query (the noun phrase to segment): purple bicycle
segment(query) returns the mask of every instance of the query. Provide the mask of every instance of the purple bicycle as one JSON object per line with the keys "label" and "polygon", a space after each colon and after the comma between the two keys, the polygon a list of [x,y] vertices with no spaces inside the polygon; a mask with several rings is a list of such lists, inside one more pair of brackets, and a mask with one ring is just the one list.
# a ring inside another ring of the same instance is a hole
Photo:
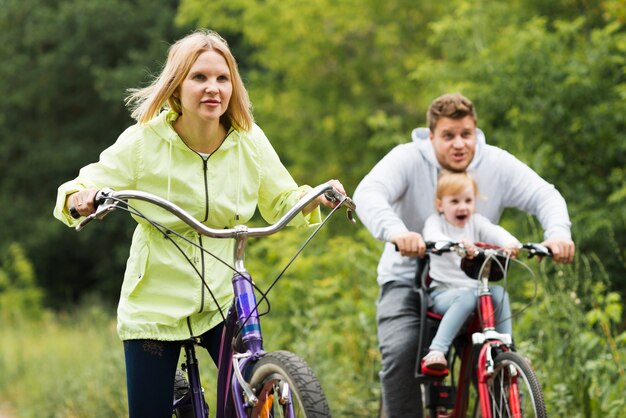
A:
{"label": "purple bicycle", "polygon": [[[155,195],[135,190],[115,191],[106,188],[99,191],[95,199],[97,211],[84,219],[75,229],[80,230],[94,219],[103,219],[111,210],[122,209],[147,220],[176,246],[168,235],[174,234],[212,256],[200,245],[183,237],[175,231],[149,219],[129,202],[143,201],[157,206],[173,214],[201,235],[214,238],[226,238],[235,240],[233,263],[230,267],[233,272],[233,302],[225,318],[218,368],[216,418],[260,418],[287,417],[325,418],[331,416],[327,401],[315,374],[302,358],[289,351],[264,352],[258,308],[277,281],[297,256],[337,209],[346,207],[349,220],[355,223],[351,213],[356,207],[351,199],[339,193],[331,185],[323,184],[312,189],[276,223],[265,227],[247,227],[243,225],[228,229],[215,229],[207,227],[178,206]],[[248,238],[269,236],[283,229],[306,206],[322,194],[338,204],[317,227],[265,292],[261,292],[254,284],[244,264],[244,254]],[[199,339],[191,338],[183,344],[185,359],[175,383],[175,398],[173,404],[173,416],[187,418],[207,418],[209,413],[200,380],[198,360],[194,349]],[[257,301],[255,290],[263,296]]]}

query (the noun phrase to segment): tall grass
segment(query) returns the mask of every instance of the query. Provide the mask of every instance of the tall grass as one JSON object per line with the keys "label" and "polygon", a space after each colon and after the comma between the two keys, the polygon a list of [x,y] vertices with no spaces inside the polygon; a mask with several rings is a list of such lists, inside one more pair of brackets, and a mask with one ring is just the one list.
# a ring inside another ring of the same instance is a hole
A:
{"label": "tall grass", "polygon": [[520,338],[520,350],[530,355],[542,385],[550,415],[577,418],[602,417],[626,417],[626,372],[626,334],[621,328],[623,305],[619,294],[608,291],[608,279],[601,262],[593,257],[578,256],[573,266],[558,266],[542,263],[538,300],[516,323],[516,329]]}
{"label": "tall grass", "polygon": [[[316,373],[328,398],[334,417],[376,417],[380,392],[378,377],[380,362],[376,339],[375,302],[377,295],[375,268],[380,251],[379,244],[360,231],[353,237],[338,237],[315,241],[292,266],[270,293],[271,313],[262,319],[266,350],[288,349],[302,356]],[[578,257],[572,266],[559,266],[547,260],[529,264],[537,273],[537,281],[526,280],[513,271],[508,286],[515,311],[522,312],[514,318],[515,339],[520,352],[530,358],[542,384],[550,416],[590,418],[626,416],[626,378],[625,374],[626,334],[621,326],[623,305],[619,295],[607,290],[609,280],[600,262],[592,257]],[[0,326],[0,404],[8,401],[14,408],[16,417],[90,418],[127,416],[123,350],[115,331],[114,313],[95,304],[89,304],[67,314],[45,314],[41,319],[22,319],[14,314]],[[295,231],[274,239],[261,240],[250,248],[249,267],[259,288],[267,288],[275,274],[286,264],[303,233]],[[202,377],[212,411],[215,368],[202,349],[199,353]]]}
{"label": "tall grass", "polygon": [[127,415],[123,350],[115,332],[115,323],[112,315],[99,308],[89,309],[85,308],[71,314],[63,315],[46,314],[42,319],[23,322],[5,323],[0,328],[1,351],[0,362],[0,399],[11,404],[17,417],[34,418],[122,417]]}

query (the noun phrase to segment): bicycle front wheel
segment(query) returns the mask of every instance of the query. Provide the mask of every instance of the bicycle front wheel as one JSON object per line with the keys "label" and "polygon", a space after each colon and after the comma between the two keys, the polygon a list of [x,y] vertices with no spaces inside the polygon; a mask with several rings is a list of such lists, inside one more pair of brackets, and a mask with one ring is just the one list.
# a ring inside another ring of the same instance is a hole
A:
{"label": "bicycle front wheel", "polygon": [[[282,417],[307,418],[327,418],[331,416],[329,407],[321,387],[316,377],[304,360],[292,353],[285,351],[276,351],[264,355],[254,366],[250,375],[249,383],[259,400],[258,404],[252,408],[247,417],[252,418],[277,418]],[[293,415],[289,414],[293,407]]]}
{"label": "bicycle front wheel", "polygon": [[513,352],[505,352],[497,355],[494,364],[495,370],[493,376],[487,381],[489,401],[489,407],[492,418],[515,418],[519,417],[530,418],[545,418],[547,414],[541,388],[535,374],[526,360],[518,354]]}

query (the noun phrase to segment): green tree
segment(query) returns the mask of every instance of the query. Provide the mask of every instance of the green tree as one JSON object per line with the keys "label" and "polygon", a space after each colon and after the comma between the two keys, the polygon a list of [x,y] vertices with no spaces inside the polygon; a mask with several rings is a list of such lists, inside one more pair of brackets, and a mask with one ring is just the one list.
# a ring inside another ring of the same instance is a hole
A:
{"label": "green tree", "polygon": [[23,249],[19,244],[13,243],[8,248],[8,250],[0,261],[0,317],[4,325],[13,325],[23,320],[33,319],[36,320],[40,318],[43,313],[42,305],[43,293],[36,283],[34,270],[32,264],[26,257]]}
{"label": "green tree", "polygon": [[255,109],[255,116],[298,181],[313,183],[324,181],[329,177],[339,177],[352,191],[363,174],[365,167],[371,167],[391,144],[406,141],[425,100],[405,79],[429,51],[424,42],[430,17],[444,9],[442,4],[429,2],[360,0],[333,1],[329,0],[287,0],[210,2],[182,0],[178,21],[195,23],[212,28],[237,42],[234,49],[240,59]]}
{"label": "green tree", "polygon": [[[330,176],[342,179],[350,192],[369,169],[394,144],[408,141],[411,128],[424,123],[425,108],[434,97],[448,91],[462,91],[477,103],[480,127],[486,132],[488,142],[508,149],[557,186],[568,202],[576,241],[583,253],[597,252],[607,265],[613,282],[623,293],[626,288],[626,222],[625,143],[622,139],[626,102],[624,16],[617,1],[551,1],[473,2],[466,0],[454,0],[441,5],[401,1],[268,1],[204,2],[196,0],[182,0],[178,20],[211,27],[230,37],[240,46],[257,118],[298,180],[316,183]],[[510,224],[527,222],[523,214],[507,213],[505,221]],[[527,239],[541,240],[540,234]]]}
{"label": "green tree", "polygon": [[[263,320],[263,331],[267,350],[286,349],[301,355],[316,373],[328,398],[334,416],[345,417],[349,416],[364,417],[374,416],[372,411],[376,410],[380,394],[378,385],[379,355],[376,345],[375,302],[378,292],[375,280],[371,275],[379,257],[380,245],[363,228],[355,232],[357,240],[344,236],[332,237],[331,231],[347,223],[342,217],[336,215],[296,260],[267,295],[268,303],[260,305],[272,311]],[[310,230],[293,228],[278,235],[252,242],[247,258],[250,270],[258,286],[265,293],[275,277],[291,259],[295,251],[310,234]]]}
{"label": "green tree", "polygon": [[[453,13],[432,24],[431,44],[439,46],[443,54],[424,64],[431,69],[418,68],[413,76],[420,85],[443,89],[461,90],[476,102],[479,114],[479,124],[485,131],[489,142],[507,149],[526,162],[561,191],[568,203],[575,239],[582,253],[598,253],[610,273],[612,281],[622,292],[626,291],[626,280],[622,274],[626,267],[626,211],[624,207],[625,191],[626,143],[622,138],[626,124],[623,116],[626,112],[626,34],[621,23],[606,14],[606,21],[599,21],[601,3],[587,2],[588,15],[567,20],[552,19],[542,16],[533,17],[532,9],[511,9],[507,6],[493,7],[469,7],[469,2],[459,1]],[[524,218],[517,213],[513,218],[519,221]],[[539,234],[531,239],[542,239]]]}
{"label": "green tree", "polygon": [[156,71],[164,58],[168,42],[179,37],[185,29],[175,28],[172,22],[178,1],[161,2],[158,7],[146,0],[4,0],[0,9],[0,91],[3,99],[0,103],[0,195],[2,206],[0,250],[13,241],[20,242],[35,265],[38,279],[47,290],[48,302],[54,304],[75,300],[83,293],[96,290],[115,298],[119,291],[119,282],[129,242],[129,225],[119,217],[97,231],[87,231],[79,236],[52,219],[51,214],[58,185],[76,176],[79,167],[97,159],[100,151],[113,142],[124,128],[132,123],[123,104],[125,89],[145,83],[149,73]]}

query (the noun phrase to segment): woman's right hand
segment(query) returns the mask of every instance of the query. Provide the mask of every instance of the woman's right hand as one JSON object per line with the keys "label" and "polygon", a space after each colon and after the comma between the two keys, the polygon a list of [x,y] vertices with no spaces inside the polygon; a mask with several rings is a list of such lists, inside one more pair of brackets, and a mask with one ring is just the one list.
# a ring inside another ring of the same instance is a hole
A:
{"label": "woman's right hand", "polygon": [[86,189],[69,195],[66,201],[66,205],[69,212],[72,207],[82,216],[87,216],[95,212],[96,208],[95,207],[94,199],[98,191],[97,189]]}

